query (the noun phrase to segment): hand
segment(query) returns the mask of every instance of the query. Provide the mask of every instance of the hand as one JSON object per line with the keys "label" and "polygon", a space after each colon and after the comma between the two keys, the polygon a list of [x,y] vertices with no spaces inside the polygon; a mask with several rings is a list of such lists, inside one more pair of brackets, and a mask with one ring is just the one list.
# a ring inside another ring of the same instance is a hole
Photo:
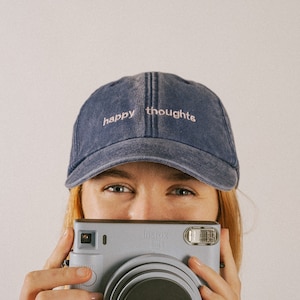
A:
{"label": "hand", "polygon": [[90,293],[84,290],[68,289],[55,289],[55,288],[67,285],[83,283],[89,280],[92,275],[90,268],[61,268],[61,264],[68,255],[72,247],[74,235],[72,228],[68,228],[59,241],[53,252],[47,261],[43,270],[30,272],[25,278],[22,290],[21,291],[20,300],[32,300],[53,299],[57,300],[61,299],[66,300],[70,299],[95,300],[102,300],[102,295],[97,293]]}
{"label": "hand", "polygon": [[209,287],[203,285],[200,289],[200,293],[203,300],[240,300],[241,285],[236,266],[233,257],[229,241],[229,233],[228,229],[222,229],[221,236],[221,246],[220,250],[221,260],[226,266],[221,270],[221,274],[219,274],[207,266],[203,264],[195,257],[191,257],[189,260],[189,265],[192,270],[201,278],[207,282]]}

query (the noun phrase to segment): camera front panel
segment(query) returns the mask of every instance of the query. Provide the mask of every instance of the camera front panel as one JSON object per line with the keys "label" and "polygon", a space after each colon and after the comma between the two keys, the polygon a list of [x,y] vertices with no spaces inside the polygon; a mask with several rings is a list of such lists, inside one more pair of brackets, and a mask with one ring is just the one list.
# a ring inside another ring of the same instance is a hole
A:
{"label": "camera front panel", "polygon": [[[161,264],[158,269],[160,276],[164,277],[163,270],[179,262],[183,265],[177,266],[178,270],[186,267],[188,257],[195,256],[219,273],[220,241],[220,225],[215,222],[207,222],[157,221],[133,221],[111,220],[89,220],[85,219],[75,221],[74,225],[75,235],[73,252],[70,255],[70,266],[88,266],[94,271],[92,279],[88,282],[79,286],[74,287],[81,288],[91,291],[104,291],[114,274],[118,272],[127,261],[142,259],[144,255],[153,256],[151,259],[155,261],[159,256],[165,256],[164,260],[175,259],[167,265]],[[187,285],[198,285],[197,288],[204,283],[199,279],[192,278],[193,283]],[[154,273],[148,270],[148,284],[151,280],[155,283]],[[130,293],[134,295],[133,288]],[[143,284],[139,283],[140,289]],[[147,265],[152,262],[148,261]],[[140,267],[138,264],[135,268]],[[187,272],[191,272],[189,268]],[[196,276],[190,274],[191,277]]]}

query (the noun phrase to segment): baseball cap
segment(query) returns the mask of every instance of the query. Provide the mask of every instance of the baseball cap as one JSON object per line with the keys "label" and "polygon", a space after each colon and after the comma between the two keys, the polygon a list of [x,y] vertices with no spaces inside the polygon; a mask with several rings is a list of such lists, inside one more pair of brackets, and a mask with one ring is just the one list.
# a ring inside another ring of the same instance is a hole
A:
{"label": "baseball cap", "polygon": [[239,165],[229,118],[219,98],[209,89],[202,84],[187,80],[173,74],[158,72],[146,72],[131,76],[127,76],[99,88],[89,97],[82,107],[74,125],[73,138],[66,187],[71,188],[78,185],[110,168],[127,163],[140,161],[158,163],[175,168],[219,190],[229,190],[238,186],[239,176]]}

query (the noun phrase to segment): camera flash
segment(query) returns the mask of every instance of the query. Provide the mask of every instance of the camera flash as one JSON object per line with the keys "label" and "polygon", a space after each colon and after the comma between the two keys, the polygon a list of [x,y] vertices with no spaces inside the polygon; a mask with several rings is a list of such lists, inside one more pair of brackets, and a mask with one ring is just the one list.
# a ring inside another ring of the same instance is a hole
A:
{"label": "camera flash", "polygon": [[184,234],[184,238],[187,243],[193,245],[213,245],[217,243],[218,241],[218,233],[216,229],[214,228],[192,227],[190,227],[185,230]]}

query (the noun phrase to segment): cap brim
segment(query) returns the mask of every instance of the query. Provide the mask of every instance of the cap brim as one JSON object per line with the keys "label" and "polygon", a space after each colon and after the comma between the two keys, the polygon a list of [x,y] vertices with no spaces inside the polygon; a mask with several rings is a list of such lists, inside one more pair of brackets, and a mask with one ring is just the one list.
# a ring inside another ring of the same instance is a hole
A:
{"label": "cap brim", "polygon": [[238,174],[237,170],[227,163],[208,153],[187,145],[170,140],[155,138],[137,138],[120,142],[107,147],[96,152],[89,156],[78,165],[69,175],[65,184],[67,188],[71,188],[81,184],[84,182],[109,169],[126,163],[143,161],[148,162],[160,163],[179,170],[219,190],[229,191],[238,185]]}

